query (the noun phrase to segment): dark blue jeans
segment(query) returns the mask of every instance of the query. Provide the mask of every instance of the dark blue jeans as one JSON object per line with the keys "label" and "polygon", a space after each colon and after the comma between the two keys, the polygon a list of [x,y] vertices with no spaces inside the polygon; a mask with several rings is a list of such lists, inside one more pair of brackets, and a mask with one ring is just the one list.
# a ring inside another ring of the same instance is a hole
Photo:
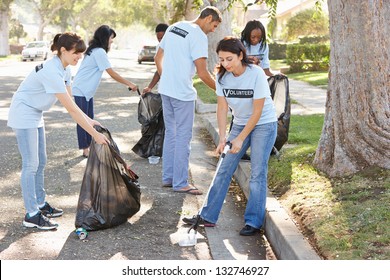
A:
{"label": "dark blue jeans", "polygon": [[[92,119],[94,118],[93,98],[91,98],[88,102],[85,97],[74,96],[75,102],[78,106],[86,115]],[[77,133],[78,143],[79,149],[85,149],[89,147],[91,143],[92,139],[92,137],[81,127],[77,124]]]}

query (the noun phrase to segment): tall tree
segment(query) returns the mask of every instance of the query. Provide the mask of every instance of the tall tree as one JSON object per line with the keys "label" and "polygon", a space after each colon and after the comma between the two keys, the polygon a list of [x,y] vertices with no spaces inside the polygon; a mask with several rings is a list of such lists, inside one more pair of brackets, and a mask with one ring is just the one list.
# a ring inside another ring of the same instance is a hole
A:
{"label": "tall tree", "polygon": [[288,20],[284,32],[284,36],[287,41],[297,40],[299,36],[320,35],[325,35],[329,34],[329,21],[328,16],[324,13],[320,12],[314,8],[310,8],[312,9],[307,9],[300,12]]}
{"label": "tall tree", "polygon": [[57,13],[62,9],[60,8],[69,7],[73,1],[69,0],[28,0],[32,3],[39,15],[39,19],[37,36],[37,40],[41,40],[43,39],[44,31],[45,27],[51,22],[52,22],[57,15]]}
{"label": "tall tree", "polygon": [[5,56],[9,55],[10,50],[9,49],[9,25],[8,21],[10,10],[10,6],[13,1],[14,0],[0,0],[0,56]]}
{"label": "tall tree", "polygon": [[352,174],[369,167],[378,167],[390,169],[390,6],[388,1],[378,0],[366,1],[344,0],[328,0],[330,23],[331,56],[330,61],[329,83],[323,131],[315,157],[314,163],[317,168],[332,177]]}

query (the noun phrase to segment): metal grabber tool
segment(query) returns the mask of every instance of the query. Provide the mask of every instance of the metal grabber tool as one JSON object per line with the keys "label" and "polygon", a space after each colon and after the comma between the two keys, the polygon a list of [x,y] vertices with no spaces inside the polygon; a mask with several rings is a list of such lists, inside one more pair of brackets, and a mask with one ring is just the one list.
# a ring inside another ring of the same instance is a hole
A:
{"label": "metal grabber tool", "polygon": [[[199,225],[201,219],[200,214],[201,210],[199,210],[199,211],[196,218],[196,222],[192,225],[191,226],[187,232],[187,233],[186,237],[179,241],[179,245],[183,247],[193,246],[196,245],[197,239],[196,237],[197,233],[197,229]],[[231,149],[232,145],[230,142],[227,142],[221,155],[217,164],[217,167],[214,175],[209,187],[207,194],[205,198],[202,206],[201,209],[207,206],[208,201],[208,197],[214,183],[216,176],[224,158],[229,150]]]}

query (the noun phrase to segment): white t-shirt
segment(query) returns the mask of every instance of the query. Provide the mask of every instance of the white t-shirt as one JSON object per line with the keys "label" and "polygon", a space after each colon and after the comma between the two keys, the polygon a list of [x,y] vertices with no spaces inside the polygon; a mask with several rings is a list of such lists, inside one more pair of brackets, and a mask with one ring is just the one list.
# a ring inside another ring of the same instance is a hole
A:
{"label": "white t-shirt", "polygon": [[216,92],[218,96],[224,96],[234,116],[233,122],[238,125],[246,125],[253,112],[253,100],[265,98],[265,101],[261,116],[257,124],[258,125],[277,121],[277,119],[274,104],[272,100],[269,85],[265,73],[259,66],[250,64],[246,68],[245,72],[236,78],[231,72],[225,72],[225,73],[220,83],[217,75],[216,88]]}
{"label": "white t-shirt", "polygon": [[7,126],[18,129],[25,129],[42,127],[44,125],[43,112],[48,110],[56,103],[57,99],[55,95],[61,93],[67,94],[66,86],[70,86],[71,80],[71,72],[68,66],[65,70],[58,56],[54,56],[54,57],[35,67],[20,85],[12,99],[9,111]]}
{"label": "white t-shirt", "polygon": [[108,59],[106,51],[102,48],[93,48],[90,55],[85,54],[80,66],[80,67],[75,76],[72,87],[72,92],[73,96],[85,97],[88,102],[92,98],[93,98],[100,83],[103,72],[107,69],[111,68],[111,64]]}
{"label": "white t-shirt", "polygon": [[264,69],[269,69],[270,67],[269,54],[269,50],[268,43],[265,47],[261,48],[261,42],[255,45],[251,45],[244,42],[244,45],[246,49],[248,57],[249,56],[254,56],[258,58],[261,62],[260,63],[260,67]]}
{"label": "white t-shirt", "polygon": [[195,74],[196,69],[194,61],[200,58],[208,58],[208,40],[206,35],[198,25],[192,22],[183,21],[174,24],[169,27],[165,33],[159,47],[164,50],[164,54],[162,68],[162,74],[160,78],[158,90],[159,93],[165,95],[184,101],[191,101],[196,100],[197,96],[196,88],[194,88],[192,79]]}

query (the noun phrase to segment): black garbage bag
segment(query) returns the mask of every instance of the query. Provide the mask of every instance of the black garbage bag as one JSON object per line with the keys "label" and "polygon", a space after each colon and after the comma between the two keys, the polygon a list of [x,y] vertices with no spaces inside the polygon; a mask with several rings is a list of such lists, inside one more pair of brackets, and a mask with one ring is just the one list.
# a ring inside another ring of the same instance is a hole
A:
{"label": "black garbage bag", "polygon": [[279,151],[286,142],[287,142],[288,138],[290,120],[291,110],[291,102],[289,92],[289,82],[287,76],[282,75],[278,74],[268,78],[271,94],[272,99],[273,99],[278,119],[278,124],[277,135],[274,147]]}
{"label": "black garbage bag", "polygon": [[162,156],[163,145],[165,129],[163,117],[162,102],[160,94],[156,94],[151,92],[147,92],[142,98],[141,96],[138,106],[138,120],[141,125],[141,132],[142,136],[135,146],[131,150],[141,157],[146,158],[150,156]]}
{"label": "black garbage bag", "polygon": [[116,226],[122,224],[139,211],[141,194],[137,176],[127,165],[121,156],[119,150],[110,133],[106,128],[95,126],[97,130],[105,135],[110,141],[110,145],[100,145],[92,141],[89,155],[81,187],[78,203],[75,224],[76,228],[82,227],[90,231],[104,229]]}

